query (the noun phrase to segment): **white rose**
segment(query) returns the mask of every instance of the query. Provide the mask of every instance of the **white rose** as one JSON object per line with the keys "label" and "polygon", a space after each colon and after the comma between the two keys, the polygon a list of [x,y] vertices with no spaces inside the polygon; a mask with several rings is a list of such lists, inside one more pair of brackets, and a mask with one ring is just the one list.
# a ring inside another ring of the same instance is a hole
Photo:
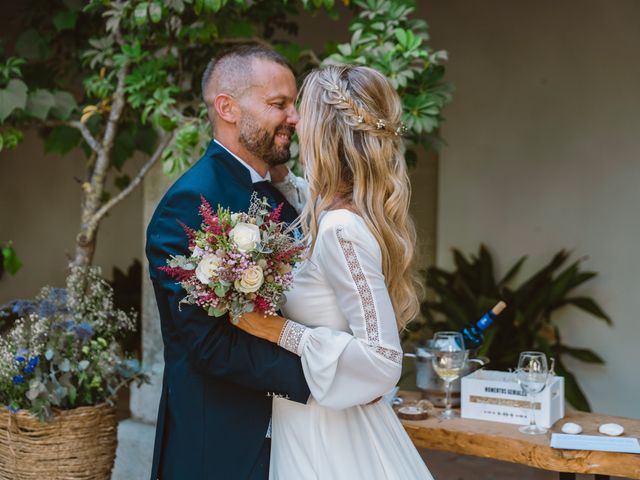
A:
{"label": "white rose", "polygon": [[240,279],[235,279],[234,285],[237,290],[243,293],[252,293],[257,291],[263,283],[264,278],[262,269],[259,265],[255,265],[244,270]]}
{"label": "white rose", "polygon": [[236,245],[240,252],[248,252],[254,250],[260,241],[260,231],[258,226],[244,222],[240,222],[230,231],[229,236]]}
{"label": "white rose", "polygon": [[195,273],[198,280],[204,284],[208,284],[215,275],[217,270],[220,266],[222,262],[218,256],[214,254],[208,254],[203,257],[197,266]]}

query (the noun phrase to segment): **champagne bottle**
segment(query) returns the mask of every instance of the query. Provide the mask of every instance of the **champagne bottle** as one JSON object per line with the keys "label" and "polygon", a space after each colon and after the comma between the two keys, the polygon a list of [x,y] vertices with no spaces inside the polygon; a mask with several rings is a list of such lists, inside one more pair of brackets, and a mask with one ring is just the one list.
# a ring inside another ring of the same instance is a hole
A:
{"label": "champagne bottle", "polygon": [[490,310],[486,313],[474,324],[469,325],[462,330],[462,334],[464,339],[466,349],[474,349],[480,346],[484,339],[484,331],[492,324],[498,314],[499,315],[506,307],[506,302],[500,301]]}

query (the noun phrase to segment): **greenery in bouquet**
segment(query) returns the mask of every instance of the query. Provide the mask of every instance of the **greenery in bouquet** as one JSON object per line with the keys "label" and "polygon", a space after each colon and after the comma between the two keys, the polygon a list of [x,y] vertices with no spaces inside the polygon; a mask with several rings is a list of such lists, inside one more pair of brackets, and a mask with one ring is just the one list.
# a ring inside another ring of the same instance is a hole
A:
{"label": "greenery in bouquet", "polygon": [[14,301],[0,309],[0,314],[19,316],[0,338],[0,402],[12,411],[27,409],[42,420],[50,419],[54,408],[65,409],[99,404],[105,402],[112,403],[119,389],[133,381],[144,382],[146,378],[137,359],[128,357],[121,347],[122,338],[135,329],[135,315],[115,308],[113,301],[113,290],[102,277],[98,267],[72,267],[65,288],[44,287],[34,301]]}
{"label": "greenery in bouquet", "polygon": [[183,226],[189,238],[190,256],[172,256],[161,269],[180,283],[187,293],[181,303],[194,304],[203,308],[212,316],[219,317],[229,312],[233,320],[243,313],[258,310],[273,316],[284,299],[284,292],[290,288],[293,281],[293,266],[302,260],[304,246],[284,222],[280,222],[282,204],[272,210],[266,199],[259,199],[254,191],[248,212],[233,212],[219,206],[215,213],[204,197],[199,211],[204,220],[199,231]]}

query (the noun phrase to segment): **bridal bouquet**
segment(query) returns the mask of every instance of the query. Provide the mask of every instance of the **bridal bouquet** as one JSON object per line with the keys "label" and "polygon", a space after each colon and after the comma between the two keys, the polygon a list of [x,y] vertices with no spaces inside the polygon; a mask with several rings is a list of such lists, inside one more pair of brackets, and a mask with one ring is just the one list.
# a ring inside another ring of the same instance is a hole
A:
{"label": "bridal bouquet", "polygon": [[193,304],[204,308],[209,315],[216,317],[229,313],[233,323],[242,313],[260,310],[269,315],[275,315],[293,281],[293,266],[302,259],[304,247],[301,242],[289,235],[286,224],[280,221],[282,204],[272,210],[265,199],[260,200],[254,192],[248,212],[235,213],[219,206],[215,212],[203,197],[199,211],[204,221],[198,231],[182,225],[189,239],[190,256],[172,256],[167,262],[167,266],[159,268],[178,281],[187,293],[180,303]]}

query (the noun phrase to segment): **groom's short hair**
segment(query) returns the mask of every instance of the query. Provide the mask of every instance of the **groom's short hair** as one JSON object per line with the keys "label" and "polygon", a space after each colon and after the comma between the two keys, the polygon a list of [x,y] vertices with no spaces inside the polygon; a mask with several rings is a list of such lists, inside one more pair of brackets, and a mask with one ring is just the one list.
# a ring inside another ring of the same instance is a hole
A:
{"label": "groom's short hair", "polygon": [[267,60],[281,65],[289,69],[293,72],[293,68],[284,56],[275,51],[260,45],[252,44],[232,48],[224,52],[210,61],[204,71],[201,82],[202,98],[206,101],[206,94],[211,82],[215,82],[217,93],[225,93],[234,94],[244,87],[250,81],[251,77],[250,73],[251,65],[254,60]]}

